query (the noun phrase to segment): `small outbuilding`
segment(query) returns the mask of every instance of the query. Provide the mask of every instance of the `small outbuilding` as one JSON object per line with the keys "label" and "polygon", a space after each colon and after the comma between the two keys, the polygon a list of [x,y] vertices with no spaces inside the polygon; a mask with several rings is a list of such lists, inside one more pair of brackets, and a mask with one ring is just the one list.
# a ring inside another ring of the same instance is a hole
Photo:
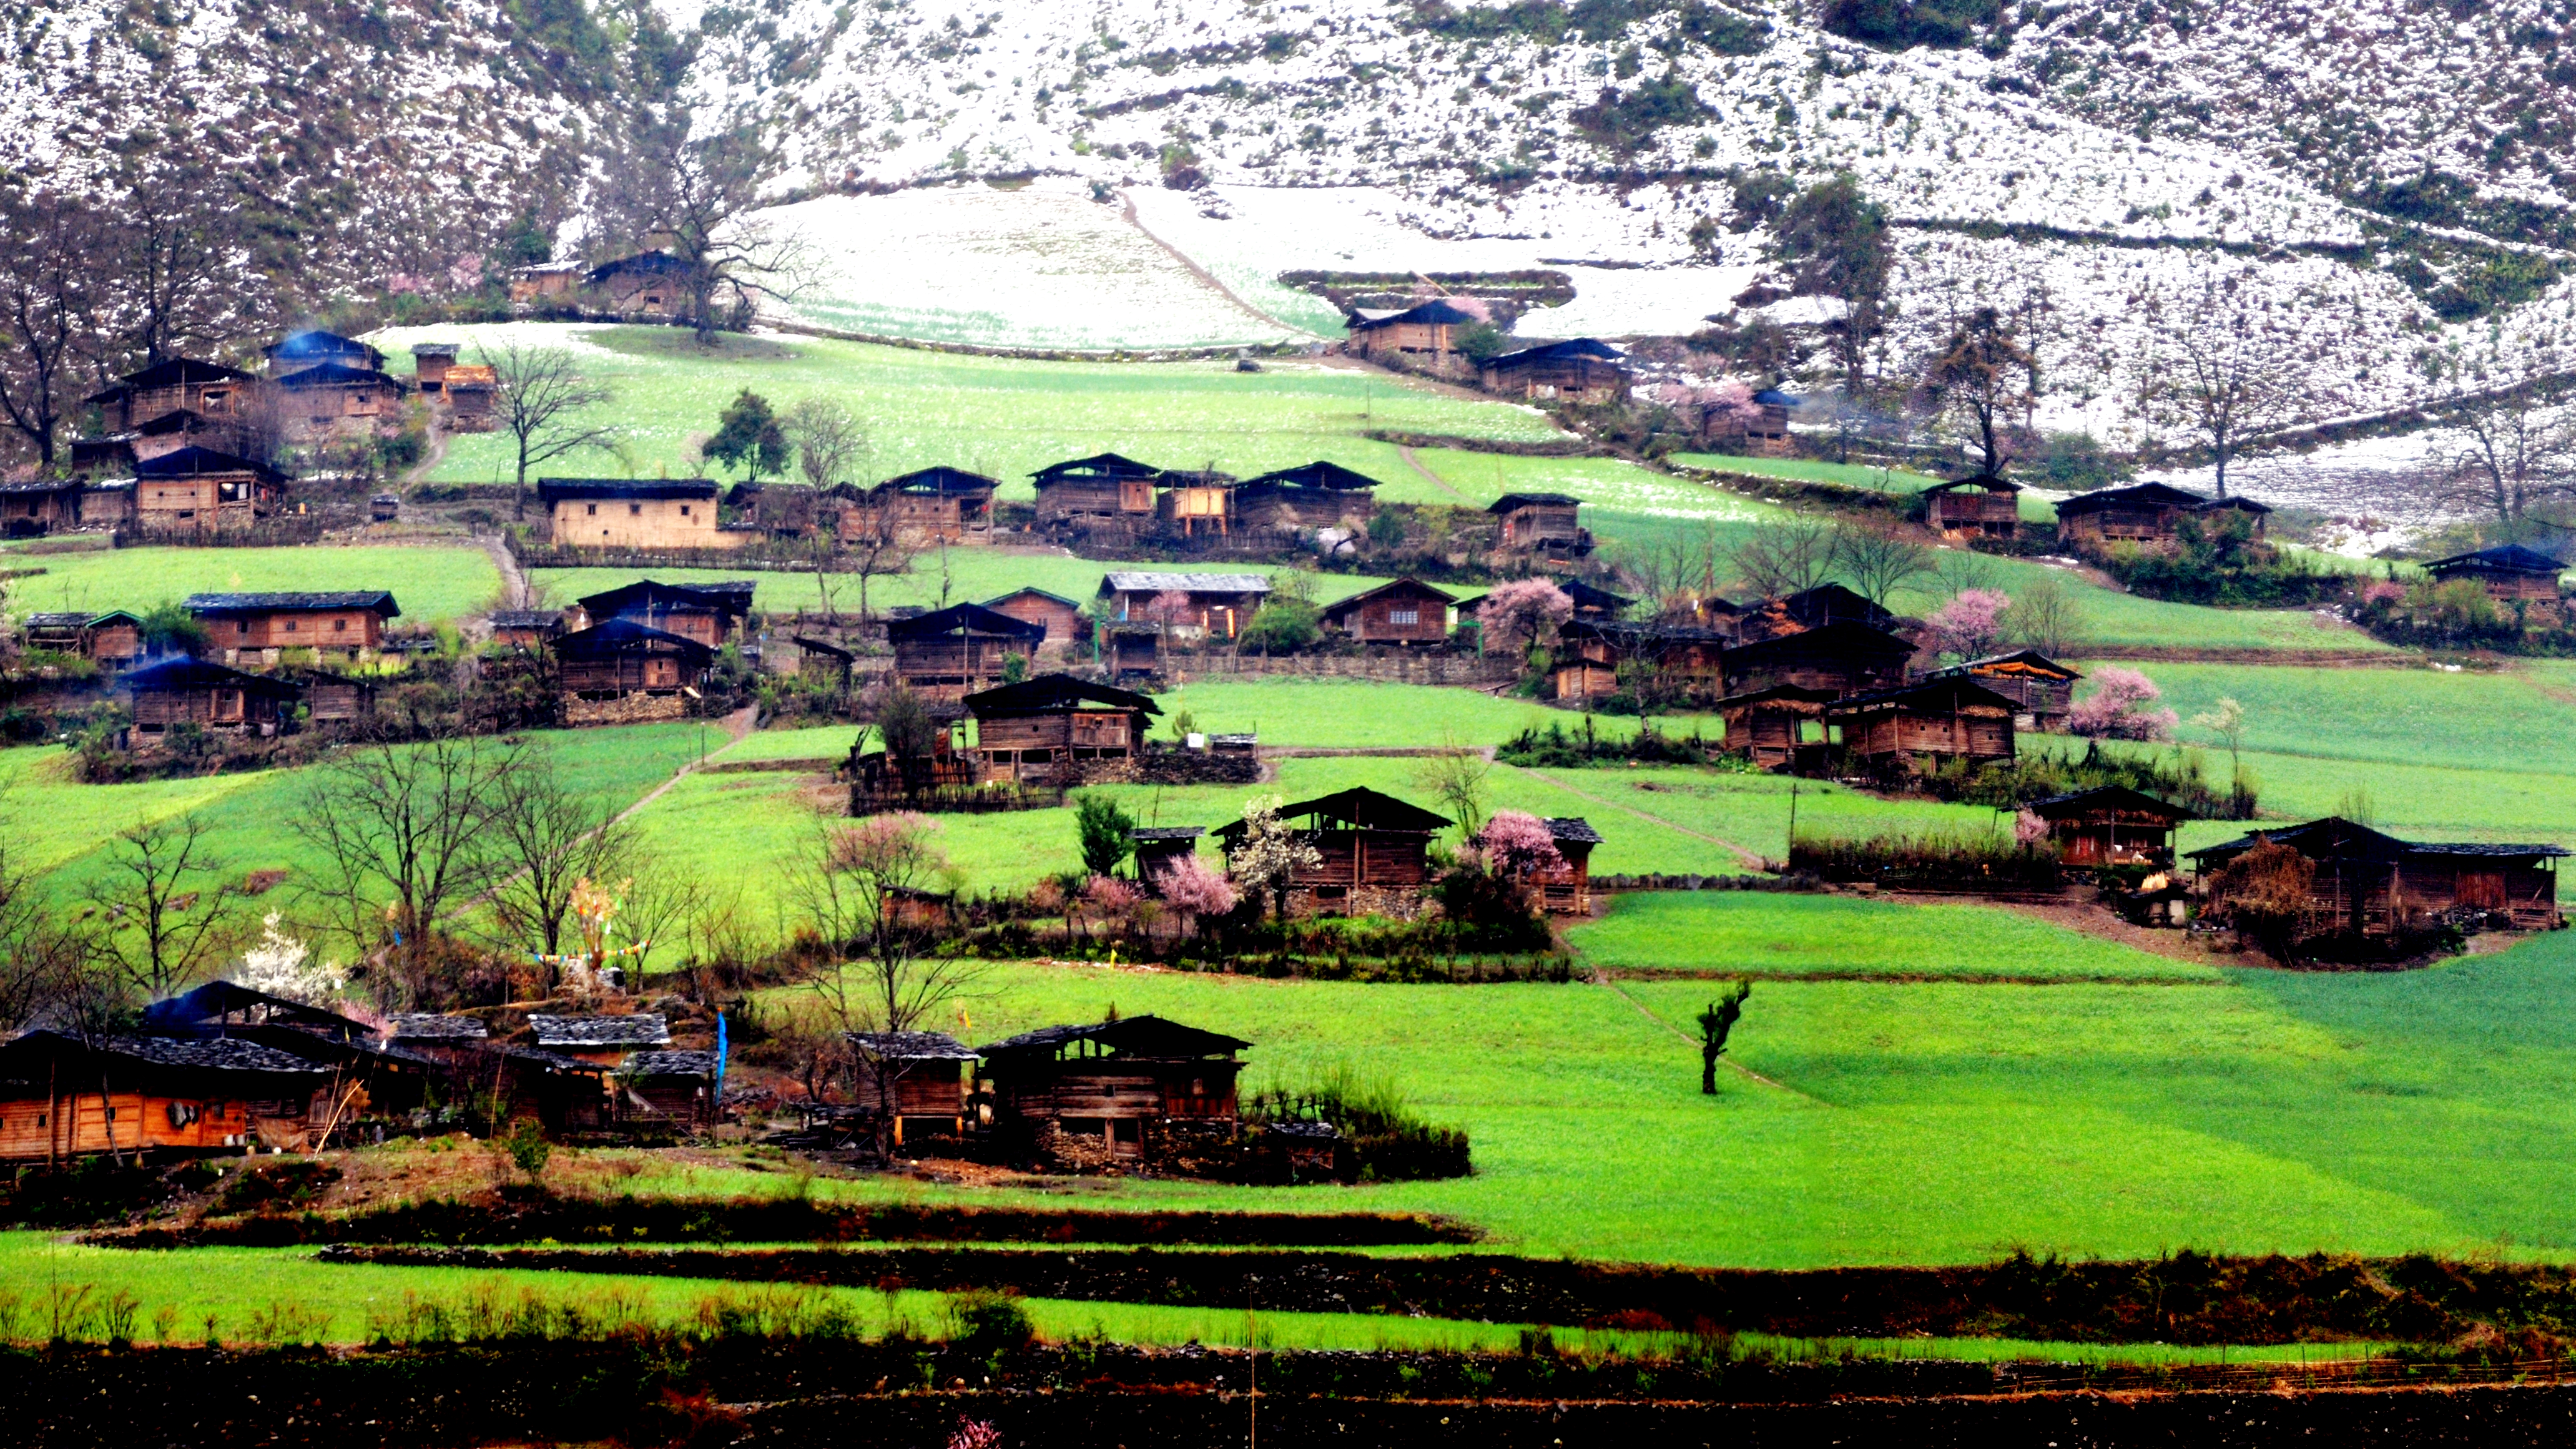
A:
{"label": "small outbuilding", "polygon": [[1594,544],[1593,536],[1579,524],[1580,499],[1570,495],[1546,492],[1515,492],[1502,495],[1486,509],[1499,520],[1498,551],[1507,554],[1536,555],[1553,558],[1571,558],[1590,554]]}
{"label": "small outbuilding", "polygon": [[1150,895],[1161,896],[1161,880],[1183,860],[1195,857],[1198,843],[1206,831],[1199,826],[1138,826],[1129,831],[1138,881]]}
{"label": "small outbuilding", "polygon": [[2020,486],[1990,473],[1935,484],[1923,490],[1926,526],[1950,539],[1996,538],[2015,539],[2020,531],[2019,502]]}
{"label": "small outbuilding", "polygon": [[2560,561],[2522,545],[2512,544],[2437,559],[2424,565],[2426,572],[2441,583],[2464,578],[2476,583],[2499,604],[2543,604],[2554,606],[2560,601],[2560,578],[2566,567]]}
{"label": "small outbuilding", "polygon": [[1782,684],[1717,700],[1712,707],[1723,722],[1725,748],[1742,753],[1755,765],[1768,769],[1805,769],[1820,765],[1829,747],[1824,714],[1840,693],[1831,689]]}
{"label": "small outbuilding", "polygon": [[751,612],[756,584],[747,579],[675,584],[646,579],[579,599],[576,614],[577,628],[619,619],[690,639],[712,650],[723,647]]}
{"label": "small outbuilding", "polygon": [[2065,864],[2076,867],[2147,867],[2170,869],[2174,864],[2174,836],[2181,823],[2191,818],[2189,812],[2160,799],[2123,786],[2105,786],[2041,799],[2023,807],[2048,824],[2049,839],[2055,843]]}
{"label": "small outbuilding", "polygon": [[1964,675],[2017,702],[2015,728],[2023,731],[2052,732],[2061,728],[2071,709],[2073,687],[2083,677],[2079,672],[2032,650],[2020,650],[1967,661],[1941,673]]}
{"label": "small outbuilding", "polygon": [[73,655],[108,665],[124,665],[142,655],[142,620],[128,611],[114,610],[105,613],[41,611],[25,616],[21,641],[26,648]]}
{"label": "small outbuilding", "polygon": [[567,724],[617,723],[683,718],[715,654],[698,641],[619,618],[589,628],[563,634],[552,641]]}
{"label": "small outbuilding", "polygon": [[1043,645],[1067,646],[1089,635],[1082,605],[1078,601],[1030,586],[984,601],[983,607],[1044,628]]}
{"label": "small outbuilding", "polygon": [[1321,611],[1324,628],[1363,644],[1440,644],[1448,639],[1450,612],[1458,597],[1408,576],[1345,598]]}
{"label": "small outbuilding", "polygon": [[847,1033],[846,1038],[857,1060],[862,1105],[890,1120],[893,1140],[898,1147],[927,1133],[955,1137],[965,1136],[971,1109],[968,1075],[978,1053],[946,1033],[923,1031]]}
{"label": "small outbuilding", "polygon": [[1239,1120],[1237,1081],[1247,1040],[1187,1026],[1151,1014],[1090,1024],[1047,1026],[977,1048],[996,1133],[1010,1147],[1071,1167],[1103,1167],[1121,1164],[1152,1167],[1186,1151],[1191,1139],[1205,1134],[1230,1141]]}
{"label": "small outbuilding", "polygon": [[1547,343],[1496,356],[1480,364],[1479,373],[1485,390],[1531,401],[1560,401],[1582,405],[1607,405],[1625,400],[1632,379],[1623,352],[1596,339],[1581,338]]}
{"label": "small outbuilding", "polygon": [[1833,622],[1726,648],[1723,663],[1725,694],[1744,695],[1786,684],[1844,695],[1895,689],[1902,685],[1915,647],[1906,640],[1861,623]]}
{"label": "small outbuilding", "polygon": [[1163,469],[1112,452],[1054,463],[1032,475],[1037,492],[1036,519],[1040,526],[1083,520],[1140,522],[1156,512],[1155,483]]}
{"label": "small outbuilding", "polygon": [[2410,843],[2336,816],[2259,832],[2190,853],[2210,907],[2223,911],[2231,904],[2215,878],[2223,868],[2263,844],[2291,849],[2313,864],[2313,876],[2295,936],[2343,934],[2364,938],[2416,932],[2442,923],[2470,919],[2524,930],[2553,929],[2564,923],[2556,903],[2554,861],[2571,853],[2555,844]]}
{"label": "small outbuilding", "polygon": [[976,725],[977,783],[1023,783],[1067,785],[1132,776],[1133,760],[1143,749],[1150,717],[1160,714],[1159,706],[1142,694],[1057,673],[966,695],[962,702]]}

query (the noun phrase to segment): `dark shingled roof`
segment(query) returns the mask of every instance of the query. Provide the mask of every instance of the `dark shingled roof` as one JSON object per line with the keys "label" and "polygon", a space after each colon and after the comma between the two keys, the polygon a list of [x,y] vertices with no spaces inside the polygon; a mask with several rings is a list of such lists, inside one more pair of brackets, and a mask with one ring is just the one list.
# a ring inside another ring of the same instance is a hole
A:
{"label": "dark shingled roof", "polygon": [[369,609],[385,617],[398,617],[401,612],[392,594],[384,590],[365,591],[313,592],[205,593],[189,595],[180,606],[193,614],[224,614],[248,612],[311,611],[350,609]]}
{"label": "dark shingled roof", "polygon": [[643,650],[659,644],[679,646],[677,652],[700,663],[713,658],[716,652],[696,640],[648,627],[626,619],[612,619],[594,627],[561,635],[553,643],[559,658],[579,658]]}
{"label": "dark shingled roof", "polygon": [[720,489],[714,481],[702,478],[646,480],[583,478],[540,478],[537,483],[540,502],[550,506],[557,501],[670,499],[714,500]]}
{"label": "dark shingled roof", "polygon": [[1488,512],[1498,514],[1511,512],[1523,507],[1557,507],[1580,506],[1582,500],[1570,495],[1548,492],[1515,492],[1504,494],[1488,506]]}
{"label": "dark shingled roof", "polygon": [[296,389],[329,386],[381,383],[400,388],[401,384],[389,375],[371,368],[352,367],[338,362],[323,362],[279,377],[275,384],[281,388]]}
{"label": "dark shingled roof", "polygon": [[203,446],[192,445],[137,462],[134,469],[139,478],[173,478],[240,473],[248,473],[263,481],[277,483],[285,481],[285,474],[258,461]]}
{"label": "dark shingled roof", "polygon": [[560,626],[562,620],[560,612],[552,610],[537,609],[533,610],[495,610],[487,618],[493,629],[540,629]]}
{"label": "dark shingled roof", "polygon": [[1974,673],[2009,664],[2020,664],[2061,675],[2069,681],[2084,678],[2080,672],[2027,648],[2014,651],[1972,659],[1938,672],[1945,673]]}
{"label": "dark shingled roof", "polygon": [[1090,703],[1160,715],[1159,708],[1147,695],[1079,679],[1060,672],[963,696],[964,706],[974,714],[1050,710]]}
{"label": "dark shingled roof", "polygon": [[2124,786],[2107,785],[2052,796],[2030,802],[2024,808],[2045,819],[2072,817],[2093,809],[2120,809],[2166,816],[2177,822],[2193,818],[2189,811],[2163,800]]}
{"label": "dark shingled roof", "polygon": [[990,493],[1000,486],[999,480],[957,468],[942,465],[915,471],[885,481],[879,488],[912,493],[952,496],[970,496]]}
{"label": "dark shingled roof", "polygon": [[604,1074],[612,1070],[606,1066],[553,1052],[528,1047],[506,1046],[501,1049],[501,1054],[515,1060],[529,1062],[549,1070],[560,1071]]}
{"label": "dark shingled roof", "polygon": [[939,1032],[908,1031],[904,1032],[857,1032],[844,1034],[855,1049],[877,1060],[896,1061],[907,1060],[961,1061],[974,1059],[978,1054],[952,1036]]}
{"label": "dark shingled roof", "polygon": [[1624,354],[1614,347],[1593,338],[1577,338],[1541,344],[1496,356],[1481,364],[1488,369],[1509,369],[1545,362],[1589,359],[1618,363],[1625,362]]}
{"label": "dark shingled roof", "polygon": [[154,664],[125,675],[119,684],[132,691],[156,691],[224,687],[275,698],[294,699],[298,692],[292,684],[266,676],[254,675],[211,662],[182,658]]}
{"label": "dark shingled roof", "polygon": [[2022,490],[2020,485],[1991,474],[1984,474],[1937,483],[1922,490],[1924,497],[1960,489],[1973,488],[1994,493],[2016,493]]}
{"label": "dark shingled roof", "polygon": [[1161,475],[1161,469],[1115,453],[1102,454],[1050,464],[1031,475],[1041,489],[1060,481],[1110,479],[1148,479]]}
{"label": "dark shingled roof", "polygon": [[2000,694],[1965,675],[1945,675],[1909,685],[1849,695],[1833,703],[1828,714],[1845,714],[1890,707],[1929,706],[1934,700],[1947,701],[1938,707],[1949,708],[1964,704],[2001,707],[2008,710],[2017,708],[2019,702]]}
{"label": "dark shingled roof", "polygon": [[627,1057],[618,1069],[619,1075],[631,1077],[690,1077],[713,1078],[722,1072],[722,1059],[713,1051],[670,1050],[637,1052]]}
{"label": "dark shingled roof", "polygon": [[975,1049],[980,1056],[1035,1054],[1052,1055],[1070,1043],[1086,1040],[1096,1042],[1118,1055],[1138,1057],[1198,1057],[1227,1055],[1254,1045],[1249,1041],[1180,1024],[1151,1014],[1092,1024],[1047,1026]]}
{"label": "dark shingled roof", "polygon": [[2527,573],[2555,576],[2566,567],[2557,560],[2522,545],[2514,544],[2489,548],[2435,560],[2424,565],[2428,572],[2437,573],[2455,571]]}
{"label": "dark shingled roof", "polygon": [[1139,842],[1162,841],[1194,841],[1206,833],[1203,826],[1176,826],[1172,827],[1134,827],[1128,832],[1131,840]]}
{"label": "dark shingled roof", "polygon": [[1634,604],[1637,600],[1600,587],[1580,579],[1561,580],[1558,586],[1578,608],[1592,608],[1615,612]]}
{"label": "dark shingled roof", "polygon": [[422,1013],[396,1014],[389,1019],[390,1036],[398,1040],[433,1040],[456,1041],[488,1039],[489,1034],[486,1022],[471,1016]]}
{"label": "dark shingled roof", "polygon": [[220,364],[194,359],[176,358],[122,376],[118,384],[84,399],[84,403],[102,403],[134,391],[151,390],[181,385],[250,380],[253,375]]}
{"label": "dark shingled roof", "polygon": [[1370,600],[1393,593],[1408,593],[1435,601],[1445,606],[1457,603],[1457,596],[1411,577],[1406,576],[1347,597],[1322,610],[1322,618],[1336,620],[1349,614]]}
{"label": "dark shingled roof", "polygon": [[1381,485],[1376,479],[1330,461],[1319,460],[1302,465],[1258,475],[1244,481],[1244,488],[1268,485],[1317,488],[1335,491],[1355,491],[1373,489]]}
{"label": "dark shingled roof", "polygon": [[667,1020],[662,1014],[636,1013],[627,1015],[575,1017],[534,1013],[527,1019],[540,1047],[587,1046],[661,1046],[670,1041]]}
{"label": "dark shingled roof", "polygon": [[[1430,832],[1450,826],[1451,820],[1368,787],[1353,787],[1319,798],[1281,805],[1276,814],[1284,821],[1312,816],[1327,822],[1367,829]],[[1237,820],[1219,828],[1217,834],[1230,838],[1243,832],[1243,821]]]}
{"label": "dark shingled roof", "polygon": [[690,271],[690,264],[659,249],[655,249],[606,262],[592,269],[587,275],[587,280],[593,283],[605,281],[622,274],[633,273],[651,276],[685,274]]}
{"label": "dark shingled roof", "polygon": [[1544,820],[1554,840],[1578,843],[1601,844],[1604,840],[1584,817],[1549,817]]}
{"label": "dark shingled roof", "polygon": [[137,616],[125,610],[111,610],[104,613],[93,613],[86,611],[52,612],[34,612],[25,616],[24,623],[30,627],[61,628],[102,626],[115,621],[138,625],[143,621]]}
{"label": "dark shingled roof", "polygon": [[702,583],[667,583],[647,578],[579,598],[581,608],[596,618],[638,610],[667,609],[675,606],[749,613],[758,584],[753,580],[725,580]]}
{"label": "dark shingled roof", "polygon": [[1436,298],[1399,311],[1381,313],[1371,310],[1355,310],[1347,324],[1350,330],[1357,331],[1398,324],[1451,325],[1476,322],[1482,320],[1445,299]]}
{"label": "dark shingled roof", "polygon": [[351,1035],[373,1035],[373,1028],[339,1013],[217,979],[177,996],[151,1002],[143,1011],[145,1025],[156,1028],[190,1026],[258,1008],[265,1020],[332,1028]]}
{"label": "dark shingled roof", "polygon": [[1083,607],[1082,602],[1032,586],[1024,586],[982,602],[985,608],[996,608],[1009,600],[1026,595],[1031,595],[1064,605],[1078,611]]}
{"label": "dark shingled roof", "polygon": [[326,1070],[280,1050],[233,1037],[123,1037],[106,1043],[109,1052],[161,1065],[244,1072],[316,1074]]}
{"label": "dark shingled roof", "polygon": [[952,634],[984,634],[1020,639],[1034,643],[1044,640],[1044,624],[1021,620],[977,604],[959,603],[946,608],[905,619],[889,620],[886,626],[889,640],[929,638]]}
{"label": "dark shingled roof", "polygon": [[278,342],[263,348],[264,354],[273,358],[296,358],[350,356],[368,357],[381,355],[371,346],[361,341],[320,329],[303,329],[288,334]]}

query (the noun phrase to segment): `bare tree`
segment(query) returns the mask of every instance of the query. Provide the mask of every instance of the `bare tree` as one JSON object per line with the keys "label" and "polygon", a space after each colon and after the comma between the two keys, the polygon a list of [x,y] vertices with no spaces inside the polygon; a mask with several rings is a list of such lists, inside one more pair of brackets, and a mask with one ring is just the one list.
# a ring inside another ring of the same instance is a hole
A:
{"label": "bare tree", "polygon": [[241,937],[231,889],[223,877],[228,865],[208,842],[203,818],[190,812],[172,819],[142,823],[120,832],[111,845],[106,872],[89,885],[88,899],[101,915],[92,937],[104,963],[148,1000],[164,998],[230,953]]}
{"label": "bare tree", "polygon": [[1833,577],[1835,530],[1830,522],[1814,514],[1796,513],[1755,525],[1728,556],[1736,575],[1756,597],[1779,597],[1815,588]]}
{"label": "bare tree", "polygon": [[800,399],[787,410],[781,421],[801,475],[817,491],[847,480],[867,455],[871,445],[864,425],[852,410],[837,398],[816,394]]}
{"label": "bare tree", "polygon": [[[582,880],[602,881],[622,868],[634,845],[633,827],[620,821],[617,805],[586,796],[569,786],[548,759],[531,757],[507,776],[500,799],[492,804],[489,830],[506,874],[492,893],[493,913],[515,949],[537,949],[550,958],[561,953],[575,887]],[[550,995],[554,976],[549,966],[545,981]]]}
{"label": "bare tree", "polygon": [[1461,839],[1472,839],[1483,827],[1488,796],[1488,778],[1494,765],[1483,749],[1460,741],[1454,731],[1445,731],[1441,749],[1420,759],[1414,773],[1416,786],[1431,795],[1450,811],[1461,831]]}
{"label": "bare tree", "polygon": [[2070,590],[2053,574],[2043,574],[2018,588],[2000,620],[2006,639],[2050,657],[2061,657],[2082,639],[2086,623],[2082,609]]}
{"label": "bare tree", "polygon": [[2576,493],[2576,388],[2554,343],[2546,340],[2528,356],[2510,356],[2492,341],[2465,357],[2444,360],[2436,374],[2452,383],[2457,391],[2434,406],[2435,417],[2462,435],[2437,476],[2436,489],[2445,499],[2491,515],[2502,530],[2511,531],[2528,520],[2533,508]]}
{"label": "bare tree", "polygon": [[129,159],[122,171],[118,195],[112,203],[113,330],[121,345],[149,366],[189,352],[218,347],[259,328],[267,319],[261,302],[268,290],[253,283],[239,199],[225,173],[192,151],[157,150]]}
{"label": "bare tree", "polygon": [[61,189],[19,187],[0,194],[0,414],[33,452],[39,468],[50,472],[57,462],[58,432],[83,393],[87,367],[95,361],[99,338],[98,256],[109,244],[109,230],[93,207]]}
{"label": "bare tree", "polygon": [[2264,437],[2331,405],[2339,391],[2322,384],[2322,339],[2314,333],[2320,307],[2306,298],[2275,298],[2251,267],[2225,269],[2212,263],[2183,288],[2148,293],[2142,312],[2148,336],[2136,359],[2132,381],[2140,413],[2153,424],[2179,429],[2213,461],[2217,496],[2228,497],[2228,468]]}
{"label": "bare tree", "polygon": [[287,825],[319,858],[303,889],[374,975],[374,993],[388,1009],[405,1009],[434,997],[440,984],[437,927],[452,904],[471,899],[495,882],[507,859],[492,822],[524,757],[522,745],[485,738],[439,737],[421,743],[367,747],[340,754],[318,768]]}
{"label": "bare tree", "polygon": [[882,486],[862,493],[841,511],[838,529],[840,548],[859,584],[859,618],[864,622],[870,615],[868,592],[871,578],[908,574],[919,552],[899,524],[893,491]]}
{"label": "bare tree", "polygon": [[1936,414],[1966,434],[1967,442],[1978,451],[1981,474],[1998,476],[2011,456],[2018,455],[2024,430],[2016,424],[2030,412],[2035,364],[2001,313],[1993,306],[1980,306],[1955,321],[1944,345],[1927,361],[1919,387]]}
{"label": "bare tree", "polygon": [[1678,529],[1658,534],[1651,542],[1618,554],[1615,564],[1624,581],[1642,595],[1658,619],[1693,616],[1704,601],[1716,596],[1719,570],[1728,560],[1713,523],[1694,531]]}
{"label": "bare tree", "polygon": [[1896,520],[1880,516],[1850,516],[1837,521],[1832,530],[1830,554],[1835,568],[1859,594],[1882,607],[1897,589],[1934,571],[1937,550],[1909,533]]}
{"label": "bare tree", "polygon": [[[779,172],[779,157],[754,127],[743,125],[696,135],[684,113],[646,119],[633,127],[617,166],[615,197],[629,231],[661,241],[688,269],[685,283],[691,290],[691,315],[701,343],[711,342],[721,325],[746,326],[759,298],[786,300],[801,292],[812,263],[811,249],[794,232],[753,216],[767,202],[763,194]],[[729,302],[730,316],[719,316],[719,299]]]}
{"label": "bare tree", "polygon": [[524,348],[512,342],[497,348],[477,346],[494,370],[494,415],[515,443],[514,513],[524,518],[528,474],[532,467],[584,449],[613,450],[619,435],[614,425],[584,418],[583,414],[612,400],[612,390],[583,377],[570,351],[558,348]]}

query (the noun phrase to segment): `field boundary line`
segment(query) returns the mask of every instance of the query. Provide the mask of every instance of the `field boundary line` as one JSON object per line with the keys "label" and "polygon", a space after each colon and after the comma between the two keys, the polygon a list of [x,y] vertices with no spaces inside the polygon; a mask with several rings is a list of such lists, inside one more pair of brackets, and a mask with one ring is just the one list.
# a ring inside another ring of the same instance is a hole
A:
{"label": "field boundary line", "polygon": [[[1607,976],[1596,973],[1592,981],[1612,992],[1659,1028],[1696,1049],[1700,1043],[1666,1021],[1633,997]],[[1765,1076],[1727,1057],[1720,1057],[1720,1064],[1752,1081],[1790,1094],[1804,1100],[1824,1107],[1830,1104],[1799,1089]]]}
{"label": "field boundary line", "polygon": [[1594,975],[1606,981],[1680,981],[1741,979],[1782,983],[1821,982],[1908,985],[1954,984],[2041,987],[2066,986],[2225,987],[2231,984],[2223,978],[2203,978],[2167,975],[2131,976],[2096,974],[2053,976],[2025,974],[1988,974],[1837,970],[1802,972],[1764,969],[1615,967],[1593,966]]}
{"label": "field boundary line", "polygon": [[1695,830],[1625,803],[1597,796],[1525,767],[1504,763],[1503,768],[1515,770],[1535,780],[1606,808],[1619,810],[1687,835],[1719,846],[1737,855],[1740,861],[1758,871],[1768,870],[1771,864],[1766,858],[1733,842]]}
{"label": "field boundary line", "polygon": [[1123,219],[1143,236],[1181,265],[1196,279],[1226,298],[1232,304],[1260,321],[1317,342],[1330,341],[1321,334],[1271,315],[1248,301],[1175,245],[1156,234],[1142,222],[1132,196],[1123,187],[1120,192]]}
{"label": "field boundary line", "polygon": [[1400,459],[1417,474],[1454,498],[1462,505],[1473,507],[1465,495],[1435,473],[1420,461],[1411,445],[1397,445]]}

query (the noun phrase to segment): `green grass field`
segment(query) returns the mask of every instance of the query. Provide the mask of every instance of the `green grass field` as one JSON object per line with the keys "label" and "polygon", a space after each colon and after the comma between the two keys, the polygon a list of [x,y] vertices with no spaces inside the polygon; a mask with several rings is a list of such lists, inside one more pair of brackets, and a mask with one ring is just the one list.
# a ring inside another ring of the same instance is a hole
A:
{"label": "green grass field", "polygon": [[499,592],[500,579],[487,554],[474,546],[304,546],[269,548],[147,547],[44,555],[27,566],[45,569],[41,575],[10,580],[5,583],[5,608],[13,616],[32,611],[129,609],[136,612],[198,592],[390,589],[403,612],[398,624],[432,623],[484,610]]}
{"label": "green grass field", "polygon": [[1842,897],[1695,892],[1633,894],[1618,898],[1605,918],[1572,928],[1568,937],[1588,964],[1629,971],[1739,972],[1753,976],[1840,976],[1964,979],[2161,980],[2217,982],[2222,974],[2213,966],[2156,956],[1979,904],[1899,904]]}
{"label": "green grass field", "polygon": [[[921,555],[907,573],[870,579],[866,601],[872,614],[905,604],[934,609],[958,602],[980,602],[1026,587],[1037,587],[1083,604],[1095,597],[1106,572],[1127,566],[1187,572],[1242,572],[1243,566],[1175,564],[1123,565],[1035,551],[959,547]],[[819,581],[814,573],[764,570],[577,568],[530,570],[531,581],[542,587],[549,602],[560,605],[649,576],[669,583],[748,578],[756,582],[755,606],[763,611],[824,610],[823,585],[830,584],[833,610],[853,617],[859,612],[859,584],[855,575],[832,574]],[[1318,602],[1327,604],[1387,581],[1382,577],[1310,571],[1305,576]],[[1289,571],[1262,565],[1247,571],[1276,576]]]}

